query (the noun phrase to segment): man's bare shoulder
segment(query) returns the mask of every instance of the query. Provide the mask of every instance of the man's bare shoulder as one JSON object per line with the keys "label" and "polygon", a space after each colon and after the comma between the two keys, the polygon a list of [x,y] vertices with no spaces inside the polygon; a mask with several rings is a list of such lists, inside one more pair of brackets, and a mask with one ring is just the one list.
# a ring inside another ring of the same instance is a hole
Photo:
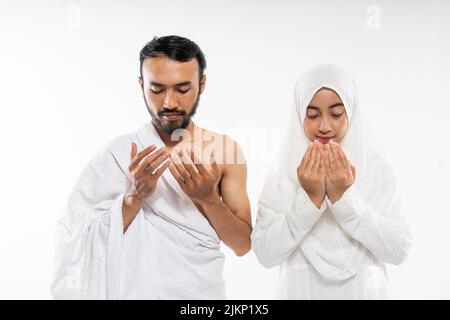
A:
{"label": "man's bare shoulder", "polygon": [[241,147],[238,142],[226,134],[219,133],[214,131],[202,128],[203,134],[202,140],[204,148],[214,152],[216,162],[220,165],[225,169],[236,165],[245,166],[246,164],[244,153]]}

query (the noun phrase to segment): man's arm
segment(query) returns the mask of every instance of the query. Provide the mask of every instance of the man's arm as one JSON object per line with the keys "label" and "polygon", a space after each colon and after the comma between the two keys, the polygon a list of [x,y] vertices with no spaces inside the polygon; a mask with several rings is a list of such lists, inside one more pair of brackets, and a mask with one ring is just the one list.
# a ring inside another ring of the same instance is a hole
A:
{"label": "man's arm", "polygon": [[240,163],[223,164],[221,171],[213,156],[210,170],[207,168],[203,162],[196,157],[192,151],[184,153],[181,151],[179,159],[178,152],[172,152],[173,162],[169,168],[172,174],[179,184],[182,189],[190,198],[200,211],[208,220],[217,233],[220,239],[239,256],[246,254],[251,249],[251,243],[250,236],[252,229],[251,225],[250,206],[246,190],[246,179],[247,169],[240,149],[238,145],[234,143],[238,148],[237,152],[232,150],[226,152],[235,152],[240,154]]}
{"label": "man's arm", "polygon": [[198,201],[205,215],[218,234],[221,240],[239,256],[246,254],[251,248],[250,234],[252,230],[251,223],[251,211],[246,186],[247,168],[245,163],[241,164],[229,164],[224,166],[224,170],[220,184],[220,191],[223,199],[216,193],[210,197]]}

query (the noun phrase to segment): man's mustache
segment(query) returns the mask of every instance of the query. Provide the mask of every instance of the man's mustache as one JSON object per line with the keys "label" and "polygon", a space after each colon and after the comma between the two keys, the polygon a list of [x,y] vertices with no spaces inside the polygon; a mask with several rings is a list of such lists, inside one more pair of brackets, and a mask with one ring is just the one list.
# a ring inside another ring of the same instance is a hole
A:
{"label": "man's mustache", "polygon": [[176,114],[180,115],[184,115],[187,113],[183,110],[175,109],[170,109],[162,108],[164,109],[159,112],[158,111],[158,116],[162,116],[166,114],[170,114],[172,115]]}

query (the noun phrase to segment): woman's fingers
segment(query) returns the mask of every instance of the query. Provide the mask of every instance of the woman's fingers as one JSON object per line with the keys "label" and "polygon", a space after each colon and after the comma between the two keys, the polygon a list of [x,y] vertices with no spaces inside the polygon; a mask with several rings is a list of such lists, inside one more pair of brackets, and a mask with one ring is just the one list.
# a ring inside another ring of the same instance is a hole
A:
{"label": "woman's fingers", "polygon": [[325,174],[325,156],[323,148],[322,147],[321,158],[320,156],[319,173],[322,176],[326,175]]}
{"label": "woman's fingers", "polygon": [[316,157],[318,147],[317,149],[317,147],[316,142],[313,142],[311,149],[310,156],[309,160],[306,165],[305,168],[306,171],[312,171],[312,169],[314,165]]}
{"label": "woman's fingers", "polygon": [[321,152],[321,144],[317,142],[316,145],[316,151],[314,160],[312,168],[312,170],[314,173],[318,173],[319,171],[320,164]]}
{"label": "woman's fingers", "polygon": [[340,145],[336,143],[334,143],[335,149],[337,156],[337,160],[341,168],[342,168],[347,171],[351,170],[348,164],[348,160]]}
{"label": "woman's fingers", "polygon": [[329,153],[330,153],[326,147],[325,150],[323,152],[323,161],[324,171],[326,176],[331,177],[332,173],[331,170],[330,161],[330,157]]}
{"label": "woman's fingers", "polygon": [[329,144],[326,144],[325,146],[324,157],[325,171],[326,175],[330,177],[333,175],[333,171],[331,165],[330,153],[331,153]]}
{"label": "woman's fingers", "polygon": [[335,148],[337,148],[336,147],[332,141],[330,141],[330,152],[329,152],[331,168],[333,173],[335,173],[339,171],[341,169],[339,164],[340,160],[340,158]]}
{"label": "woman's fingers", "polygon": [[299,170],[302,171],[304,170],[308,162],[308,159],[311,151],[312,145],[312,144],[311,142],[306,150],[304,155],[301,161],[300,165]]}
{"label": "woman's fingers", "polygon": [[349,162],[349,164],[351,168],[353,179],[354,180],[356,180],[356,167]]}

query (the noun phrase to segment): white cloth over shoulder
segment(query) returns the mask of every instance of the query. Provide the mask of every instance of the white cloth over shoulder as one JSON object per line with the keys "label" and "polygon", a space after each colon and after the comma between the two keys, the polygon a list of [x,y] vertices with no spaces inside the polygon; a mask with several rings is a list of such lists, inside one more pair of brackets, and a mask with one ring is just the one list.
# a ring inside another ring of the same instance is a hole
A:
{"label": "white cloth over shoulder", "polygon": [[124,235],[122,217],[122,198],[132,183],[128,170],[130,159],[131,142],[136,142],[139,151],[153,144],[159,148],[165,146],[153,126],[150,122],[136,132],[116,138],[90,161],[79,178],[68,200],[67,205],[57,225],[56,267],[51,290],[53,297],[57,299],[225,299],[225,291],[223,272],[224,255],[220,250],[220,238],[207,220],[184,193],[169,171],[165,171],[158,181],[156,191],[146,201]]}
{"label": "white cloth over shoulder", "polygon": [[[253,249],[259,260],[266,267],[280,266],[281,279],[278,297],[293,299],[350,299],[391,298],[384,262],[398,264],[405,259],[411,244],[411,232],[402,212],[400,194],[394,172],[383,156],[376,141],[368,130],[361,115],[353,79],[334,65],[318,65],[307,72],[297,83],[295,88],[293,113],[286,138],[279,154],[280,160],[276,174],[269,177],[259,198],[257,220],[251,237]],[[315,207],[299,183],[296,170],[310,142],[304,131],[303,121],[307,107],[315,93],[322,88],[333,89],[340,97],[348,114],[349,126],[345,136],[340,144],[350,161],[356,168],[356,181],[336,203],[332,204],[327,197],[320,208]]]}

